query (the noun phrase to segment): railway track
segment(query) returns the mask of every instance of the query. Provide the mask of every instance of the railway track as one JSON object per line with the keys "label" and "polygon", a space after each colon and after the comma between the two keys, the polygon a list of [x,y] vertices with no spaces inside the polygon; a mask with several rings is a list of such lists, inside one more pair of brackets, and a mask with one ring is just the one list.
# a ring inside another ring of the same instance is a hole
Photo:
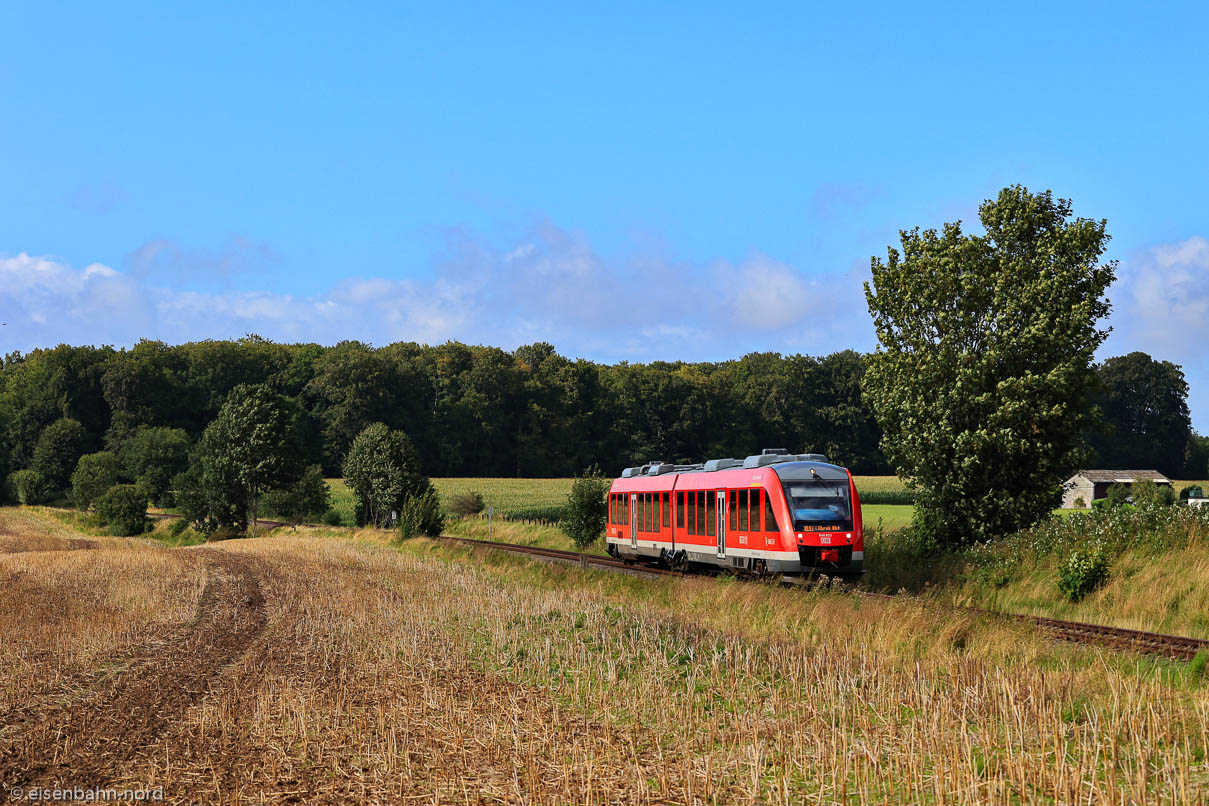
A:
{"label": "railway track", "polygon": [[[1017,622],[1037,627],[1044,631],[1050,639],[1180,660],[1191,660],[1200,651],[1209,652],[1209,640],[1019,614],[1007,614],[980,609],[957,607],[958,609],[998,618],[1008,618]],[[685,576],[682,572],[633,564],[594,555],[464,538],[442,536],[443,540],[471,546],[522,554],[550,561],[614,570],[645,576]],[[896,597],[886,594],[862,594],[871,597],[891,599]]]}
{"label": "railway track", "polygon": [[[1179,660],[1191,660],[1201,651],[1209,652],[1209,640],[1019,614],[1008,614],[980,609],[957,607],[960,609],[998,618],[1006,618],[1041,629],[1053,640],[1068,642]],[[626,562],[598,555],[442,535],[441,540],[462,545],[524,555],[549,562],[596,568],[645,577],[684,577],[683,572]],[[290,525],[279,521],[259,520],[258,525],[270,528],[280,528]],[[161,520],[181,517],[173,514],[149,513],[148,517]],[[895,598],[887,594],[861,594],[876,598]]]}

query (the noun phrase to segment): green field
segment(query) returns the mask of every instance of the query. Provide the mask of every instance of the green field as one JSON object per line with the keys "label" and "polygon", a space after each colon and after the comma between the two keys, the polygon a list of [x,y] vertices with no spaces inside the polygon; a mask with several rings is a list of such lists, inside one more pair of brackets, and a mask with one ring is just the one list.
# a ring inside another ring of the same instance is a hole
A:
{"label": "green field", "polygon": [[[507,517],[515,513],[537,508],[562,506],[566,500],[574,480],[570,478],[541,479],[491,478],[433,478],[432,480],[445,507],[457,495],[473,492],[481,493],[487,505],[493,507],[496,514]],[[863,505],[865,522],[869,528],[876,527],[879,517],[883,522],[883,527],[888,530],[900,528],[910,522],[911,506]],[[328,479],[332,495],[332,506],[341,516],[343,525],[352,525],[354,504],[352,494],[342,479]],[[886,491],[903,489],[902,481],[893,476],[857,476],[856,481],[859,490]]]}
{"label": "green field", "polygon": [[[538,479],[495,478],[433,478],[433,482],[445,506],[457,495],[479,491],[487,505],[493,507],[496,514],[506,517],[515,513],[538,508],[559,506],[565,503],[574,480],[570,478]],[[913,507],[900,505],[878,505],[864,504],[863,509],[864,521],[867,529],[875,528],[880,520],[884,529],[891,530],[902,528],[910,523]],[[353,497],[342,479],[328,479],[332,494],[332,507],[340,514],[344,525],[353,525]],[[897,491],[905,489],[902,481],[894,476],[855,476],[858,490],[865,492]],[[1172,482],[1177,491],[1188,485],[1200,485],[1209,491],[1209,481],[1194,481],[1183,480]],[[1056,510],[1059,514],[1070,515],[1073,510]]]}

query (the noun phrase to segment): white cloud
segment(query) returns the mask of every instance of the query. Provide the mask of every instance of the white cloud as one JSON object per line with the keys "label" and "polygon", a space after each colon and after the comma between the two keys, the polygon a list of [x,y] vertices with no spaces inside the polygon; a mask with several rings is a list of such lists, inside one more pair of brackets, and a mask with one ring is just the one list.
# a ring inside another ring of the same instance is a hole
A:
{"label": "white cloud", "polygon": [[824,352],[873,344],[866,316],[855,333],[850,325],[859,310],[859,283],[848,275],[811,276],[759,253],[740,263],[692,264],[643,253],[610,258],[595,250],[582,234],[543,223],[533,234],[499,250],[466,232],[453,232],[445,251],[434,263],[431,280],[383,276],[342,279],[321,295],[306,297],[266,290],[182,289],[164,265],[197,265],[183,250],[168,241],[147,243],[131,259],[130,272],[95,263],[79,271],[51,256],[0,257],[0,316],[9,323],[0,334],[4,350],[31,348],[61,342],[125,345],[144,337],[176,342],[209,338],[235,338],[252,331],[274,340],[331,342],[354,338],[378,344],[404,340],[438,343],[451,339],[510,348],[540,339],[551,342],[564,353],[605,360],[722,359],[753,350],[796,350]]}
{"label": "white cloud", "polygon": [[1114,331],[1098,354],[1102,358],[1140,350],[1159,360],[1171,361],[1182,366],[1190,388],[1189,401],[1194,426],[1204,433],[1209,426],[1209,327],[1209,238],[1193,236],[1179,242],[1155,246],[1123,261],[1118,281],[1110,292],[1114,307],[1112,322]]}
{"label": "white cloud", "polygon": [[758,254],[731,270],[728,266],[721,281],[727,292],[731,314],[736,327],[747,327],[761,331],[776,331],[802,322],[815,306],[815,301],[804,277],[786,265]]}
{"label": "white cloud", "polygon": [[1209,240],[1198,235],[1181,242],[1157,246],[1124,264],[1118,288],[1113,293],[1114,302],[1119,309],[1113,324],[1133,347],[1172,361],[1199,360],[1209,347]]}

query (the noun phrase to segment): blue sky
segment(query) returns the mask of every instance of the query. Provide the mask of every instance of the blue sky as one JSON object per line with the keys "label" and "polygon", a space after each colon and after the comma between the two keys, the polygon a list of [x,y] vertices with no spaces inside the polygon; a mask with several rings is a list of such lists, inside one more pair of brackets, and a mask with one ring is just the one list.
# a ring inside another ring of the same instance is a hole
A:
{"label": "blue sky", "polygon": [[197,4],[0,4],[0,184],[0,349],[26,349],[59,341],[128,344],[144,336],[175,341],[256,333],[279,340],[468,341],[511,347],[542,338],[570,355],[602,360],[723,359],[757,349],[820,353],[875,344],[859,284],[900,228],[974,219],[978,203],[1012,182],[1070,197],[1079,216],[1107,218],[1122,276],[1112,290],[1114,331],[1101,356],[1141,349],[1186,367],[1195,426],[1209,431],[1209,76],[1204,55],[1209,6],[1203,2],[1144,7],[1126,4],[765,4],[758,9],[698,4]]}

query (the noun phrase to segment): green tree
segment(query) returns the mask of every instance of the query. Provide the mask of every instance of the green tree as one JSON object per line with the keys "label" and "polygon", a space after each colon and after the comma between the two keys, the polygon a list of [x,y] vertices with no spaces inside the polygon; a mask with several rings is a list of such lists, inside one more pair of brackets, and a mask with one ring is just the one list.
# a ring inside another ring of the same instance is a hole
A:
{"label": "green tree", "polygon": [[1099,455],[1099,467],[1155,469],[1171,477],[1177,477],[1184,469],[1187,448],[1192,435],[1189,410],[1187,405],[1188,385],[1179,366],[1167,361],[1156,361],[1144,352],[1134,352],[1127,355],[1107,359],[1097,369],[1099,392],[1097,399],[1104,427],[1092,433],[1088,442]]}
{"label": "green tree", "polygon": [[421,535],[436,537],[440,535],[444,525],[445,517],[441,510],[440,499],[435,489],[430,486],[425,492],[406,498],[399,512],[399,539],[404,540]]}
{"label": "green tree", "polygon": [[1110,311],[1104,293],[1114,277],[1115,264],[1098,264],[1107,242],[1106,223],[1072,218],[1070,202],[1014,185],[979,207],[985,235],[964,235],[959,223],[945,225],[942,232],[913,230],[901,232],[902,251],[890,247],[886,261],[872,259],[872,280],[864,289],[881,346],[869,361],[864,383],[865,396],[883,430],[883,449],[900,476],[917,492],[914,532],[923,544],[957,546],[1006,534],[1039,522],[1057,504],[1062,483],[1080,464],[1095,384],[1091,358],[1108,333],[1096,326]]}
{"label": "green tree", "polygon": [[205,461],[199,445],[191,455],[189,468],[172,479],[173,498],[184,519],[202,534],[209,535],[221,529],[233,533],[243,532],[247,529],[248,507],[244,491],[227,464]]}
{"label": "green tree", "polygon": [[1189,440],[1185,454],[1185,467],[1182,474],[1184,478],[1195,479],[1209,478],[1209,436],[1202,436],[1193,432]]}
{"label": "green tree", "polygon": [[8,482],[17,501],[23,505],[31,505],[41,503],[47,495],[47,488],[41,475],[37,471],[25,469],[14,472],[8,477]]}
{"label": "green tree", "polygon": [[202,500],[192,497],[191,504],[205,511],[206,519],[228,525],[234,511],[242,507],[246,517],[255,527],[261,498],[269,490],[288,487],[297,481],[305,470],[304,453],[296,425],[297,409],[291,402],[263,385],[239,385],[233,390],[214,421],[204,431],[195,455],[200,472],[198,476],[185,475],[182,483],[197,484]]}
{"label": "green tree", "polygon": [[1119,483],[1114,483],[1107,487],[1104,506],[1108,508],[1114,508],[1123,506],[1129,503],[1130,495],[1130,485]]}
{"label": "green tree", "polygon": [[79,421],[67,418],[62,418],[48,425],[40,435],[34,450],[31,468],[40,474],[48,490],[53,493],[65,490],[69,485],[70,477],[80,458],[88,449],[89,435]]}
{"label": "green tree", "polygon": [[584,548],[588,547],[603,535],[607,524],[608,510],[607,496],[610,486],[610,481],[604,477],[599,468],[594,466],[588,469],[583,475],[576,478],[567,499],[564,518],[560,523],[561,528],[577,547]]}
{"label": "green tree", "polygon": [[148,501],[145,493],[135,485],[114,485],[96,501],[97,514],[104,520],[112,533],[119,536],[132,536],[143,533],[147,522],[146,513]]}
{"label": "green tree", "polygon": [[140,427],[123,442],[119,457],[124,471],[146,490],[152,502],[158,505],[171,504],[172,479],[187,469],[190,443],[187,433],[183,429],[160,427]]}
{"label": "green tree", "polygon": [[1156,509],[1171,506],[1175,501],[1175,492],[1172,486],[1167,484],[1158,484],[1149,479],[1142,479],[1133,483],[1130,491],[1135,505],[1140,508],[1147,509]]}
{"label": "green tree", "polygon": [[71,477],[72,500],[79,509],[86,510],[92,508],[94,502],[112,487],[118,483],[119,465],[117,457],[107,452],[99,452],[81,456]]}
{"label": "green tree", "polygon": [[320,518],[330,507],[330,492],[319,465],[310,465],[296,482],[284,488],[273,490],[265,495],[264,504],[265,511],[284,519],[292,525]]}
{"label": "green tree", "polygon": [[374,423],[366,427],[353,441],[343,465],[344,479],[354,495],[356,525],[384,527],[402,512],[404,502],[413,497],[427,494],[432,484],[419,470],[419,460],[411,441],[403,432],[391,429],[381,423]]}

